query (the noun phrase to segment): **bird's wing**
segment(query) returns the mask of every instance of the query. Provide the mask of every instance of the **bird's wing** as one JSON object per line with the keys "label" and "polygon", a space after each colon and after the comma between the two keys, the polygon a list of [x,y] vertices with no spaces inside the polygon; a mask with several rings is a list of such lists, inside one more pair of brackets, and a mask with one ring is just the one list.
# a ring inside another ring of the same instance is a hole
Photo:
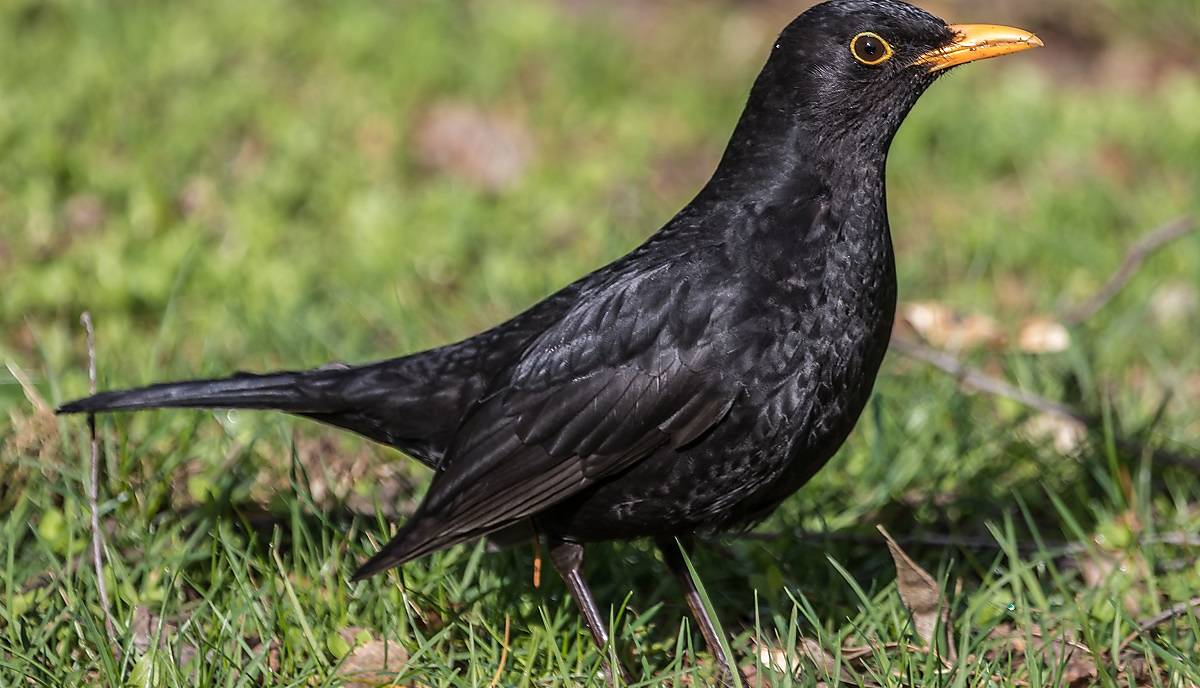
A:
{"label": "bird's wing", "polygon": [[531,343],[513,369],[501,374],[488,395],[467,415],[420,509],[389,544],[355,575],[359,578],[446,546],[478,536],[535,514],[666,445],[681,447],[695,440],[723,418],[737,398],[739,388],[722,364],[733,351],[730,324],[737,320],[736,297],[701,270],[676,264],[633,275],[618,276],[585,296],[561,320]]}

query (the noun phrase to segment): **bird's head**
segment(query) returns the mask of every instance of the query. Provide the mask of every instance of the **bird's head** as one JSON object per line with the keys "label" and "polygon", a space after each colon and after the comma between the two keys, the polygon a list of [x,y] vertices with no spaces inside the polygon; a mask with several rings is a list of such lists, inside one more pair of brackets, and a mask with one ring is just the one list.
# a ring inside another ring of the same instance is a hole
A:
{"label": "bird's head", "polygon": [[[996,25],[952,25],[923,10],[899,0],[832,0],[816,5],[795,19],[780,35],[754,87],[740,128],[747,137],[732,142],[735,149],[739,143],[755,150],[752,158],[765,153],[777,157],[786,142],[769,134],[787,132],[787,138],[810,150],[828,150],[845,141],[883,155],[904,118],[923,92],[944,72],[957,65],[1043,46],[1032,32]],[[776,149],[771,153],[761,150],[762,143]]]}

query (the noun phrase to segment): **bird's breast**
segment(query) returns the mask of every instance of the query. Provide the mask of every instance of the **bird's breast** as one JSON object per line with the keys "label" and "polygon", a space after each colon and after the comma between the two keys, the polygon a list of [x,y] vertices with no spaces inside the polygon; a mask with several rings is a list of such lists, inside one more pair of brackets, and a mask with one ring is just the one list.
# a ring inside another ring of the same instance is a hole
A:
{"label": "bird's breast", "polygon": [[764,497],[767,501],[785,498],[828,461],[849,435],[867,402],[889,343],[896,305],[896,272],[889,238],[883,233],[881,241],[851,246],[831,246],[822,267],[818,287],[795,295],[795,312],[788,327],[780,329],[763,358],[762,377],[752,385],[752,400],[745,410],[753,419],[754,433],[763,438]]}

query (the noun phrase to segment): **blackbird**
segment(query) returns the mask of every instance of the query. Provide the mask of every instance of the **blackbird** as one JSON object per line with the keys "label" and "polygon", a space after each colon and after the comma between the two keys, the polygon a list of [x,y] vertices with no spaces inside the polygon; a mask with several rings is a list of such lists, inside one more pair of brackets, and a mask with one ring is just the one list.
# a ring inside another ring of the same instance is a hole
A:
{"label": "blackbird", "polygon": [[598,646],[607,646],[608,632],[581,571],[585,542],[655,537],[723,671],[733,666],[685,568],[682,550],[693,535],[748,527],[764,518],[826,463],[848,436],[866,403],[889,342],[897,296],[897,281],[885,199],[885,165],[891,140],[917,99],[939,76],[956,65],[1042,46],[1035,34],[995,25],[953,25],[899,0],[834,0],[811,7],[785,28],[774,44],[714,175],[685,208],[635,250],[569,285],[507,322],[458,343],[378,363],[164,384],[100,394],[61,406],[61,414],[173,407],[279,410],[347,429],[405,452],[435,470],[424,501],[387,544],[352,576],[356,581],[464,541],[534,532],[543,537]]}

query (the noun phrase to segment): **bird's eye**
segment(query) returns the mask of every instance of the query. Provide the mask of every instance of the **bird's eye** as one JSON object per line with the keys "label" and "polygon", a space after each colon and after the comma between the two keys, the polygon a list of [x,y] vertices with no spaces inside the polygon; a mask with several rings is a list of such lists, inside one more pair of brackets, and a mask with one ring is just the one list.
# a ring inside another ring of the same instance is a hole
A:
{"label": "bird's eye", "polygon": [[863,32],[856,35],[852,40],[850,46],[851,52],[855,59],[862,64],[869,66],[877,66],[889,60],[894,54],[891,45],[884,39],[877,34],[870,32]]}

